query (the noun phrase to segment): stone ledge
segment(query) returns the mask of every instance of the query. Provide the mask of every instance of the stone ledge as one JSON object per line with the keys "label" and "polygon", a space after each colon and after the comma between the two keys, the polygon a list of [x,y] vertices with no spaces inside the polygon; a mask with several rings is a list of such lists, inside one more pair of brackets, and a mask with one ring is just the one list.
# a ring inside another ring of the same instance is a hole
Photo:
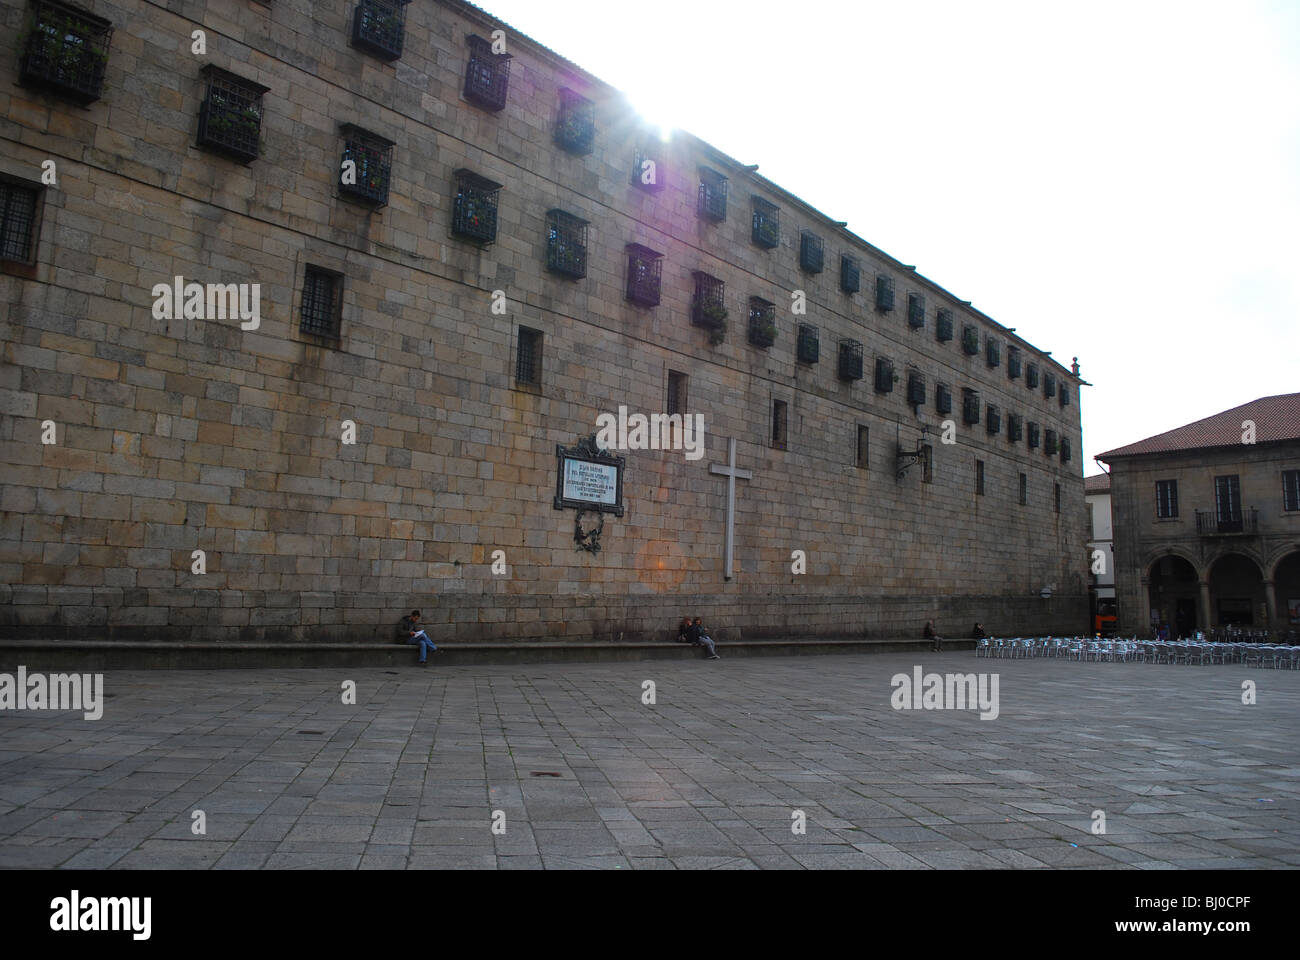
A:
{"label": "stone ledge", "polygon": [[[63,671],[92,672],[110,669],[179,669],[353,667],[409,666],[415,662],[416,646],[407,644],[368,642],[309,643],[223,642],[189,643],[77,641],[5,641],[0,641],[0,671],[9,671],[21,663],[30,671]],[[625,642],[540,641],[520,643],[492,642],[450,642],[439,645],[439,652],[430,656],[433,664],[462,665],[543,662],[622,661],[701,658],[703,649],[673,642]],[[717,644],[721,656],[777,656],[897,652],[928,649],[928,641],[912,638],[841,640],[812,638],[808,639],[737,641]],[[973,649],[974,640],[945,641],[945,649]]]}

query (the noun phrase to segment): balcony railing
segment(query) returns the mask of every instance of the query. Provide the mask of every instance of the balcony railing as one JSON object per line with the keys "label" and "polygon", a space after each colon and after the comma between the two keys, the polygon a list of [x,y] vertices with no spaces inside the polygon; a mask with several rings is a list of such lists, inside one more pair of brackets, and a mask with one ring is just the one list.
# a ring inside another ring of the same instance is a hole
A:
{"label": "balcony railing", "polygon": [[1252,507],[1235,515],[1221,515],[1216,511],[1195,511],[1197,531],[1198,535],[1206,536],[1227,535],[1252,535],[1258,533],[1258,510]]}

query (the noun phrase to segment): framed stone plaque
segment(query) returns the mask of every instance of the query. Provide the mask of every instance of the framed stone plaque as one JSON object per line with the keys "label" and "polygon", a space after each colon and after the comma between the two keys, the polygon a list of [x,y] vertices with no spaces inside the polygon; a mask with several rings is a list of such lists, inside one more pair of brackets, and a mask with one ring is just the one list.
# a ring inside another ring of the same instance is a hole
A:
{"label": "framed stone plaque", "polygon": [[605,450],[598,448],[593,435],[584,438],[574,447],[557,446],[557,476],[554,509],[572,508],[584,511],[595,511],[623,516],[623,476],[626,458],[612,456]]}

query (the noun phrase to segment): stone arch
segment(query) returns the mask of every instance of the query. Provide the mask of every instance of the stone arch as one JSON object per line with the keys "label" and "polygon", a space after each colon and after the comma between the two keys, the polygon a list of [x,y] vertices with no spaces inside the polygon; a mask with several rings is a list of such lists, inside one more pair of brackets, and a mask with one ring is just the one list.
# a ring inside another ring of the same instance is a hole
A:
{"label": "stone arch", "polygon": [[1201,587],[1202,573],[1193,555],[1179,548],[1166,548],[1153,553],[1143,569],[1144,588],[1147,592],[1147,607],[1152,625],[1157,628],[1167,628],[1172,637],[1190,636],[1200,629],[1206,629]]}
{"label": "stone arch", "polygon": [[1149,577],[1156,562],[1167,556],[1175,556],[1187,561],[1191,566],[1198,580],[1203,579],[1209,567],[1204,567],[1194,551],[1179,545],[1169,545],[1148,551],[1141,564],[1142,577]]}
{"label": "stone arch", "polygon": [[1233,625],[1256,628],[1268,628],[1271,620],[1264,583],[1264,565],[1254,551],[1227,547],[1217,552],[1206,568],[1206,580],[1209,587],[1211,620],[1215,626]]}
{"label": "stone arch", "polygon": [[1265,580],[1276,580],[1276,576],[1279,566],[1292,555],[1300,553],[1300,541],[1284,544],[1274,549],[1265,560],[1262,566],[1265,572]]}
{"label": "stone arch", "polygon": [[1300,634],[1300,544],[1294,544],[1274,557],[1269,568],[1267,587],[1276,627],[1285,635],[1289,632]]}

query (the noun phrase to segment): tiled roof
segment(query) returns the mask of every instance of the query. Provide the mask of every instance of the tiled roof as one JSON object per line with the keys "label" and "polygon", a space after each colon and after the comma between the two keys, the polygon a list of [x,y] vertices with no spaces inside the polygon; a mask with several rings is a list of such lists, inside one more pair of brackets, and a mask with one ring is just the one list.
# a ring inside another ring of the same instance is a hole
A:
{"label": "tiled roof", "polygon": [[1084,478],[1084,485],[1085,495],[1109,493],[1111,489],[1111,477],[1107,472]]}
{"label": "tiled roof", "polygon": [[1261,398],[1201,420],[1099,455],[1097,459],[1108,461],[1112,458],[1236,445],[1243,443],[1243,421],[1253,421],[1255,425],[1255,442],[1261,443],[1300,439],[1300,392]]}

